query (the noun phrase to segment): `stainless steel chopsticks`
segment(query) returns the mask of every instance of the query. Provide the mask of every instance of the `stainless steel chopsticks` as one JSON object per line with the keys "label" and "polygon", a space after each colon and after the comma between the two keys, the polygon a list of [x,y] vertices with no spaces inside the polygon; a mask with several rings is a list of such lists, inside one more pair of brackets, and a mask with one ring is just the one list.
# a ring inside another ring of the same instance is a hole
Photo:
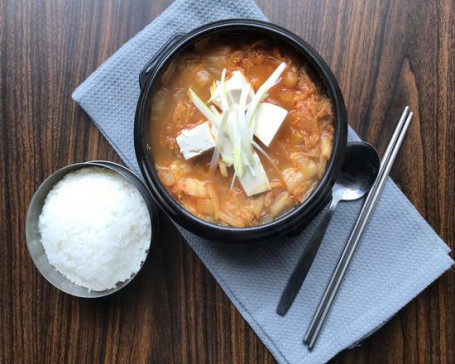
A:
{"label": "stainless steel chopsticks", "polygon": [[371,213],[385,184],[387,178],[413,116],[413,113],[409,111],[409,107],[406,107],[403,112],[382,159],[378,176],[365,200],[356,223],[353,229],[322,298],[319,304],[308,329],[305,335],[304,341],[308,346],[310,350],[313,348],[321,330],[329,311],[338,292],[347,270]]}

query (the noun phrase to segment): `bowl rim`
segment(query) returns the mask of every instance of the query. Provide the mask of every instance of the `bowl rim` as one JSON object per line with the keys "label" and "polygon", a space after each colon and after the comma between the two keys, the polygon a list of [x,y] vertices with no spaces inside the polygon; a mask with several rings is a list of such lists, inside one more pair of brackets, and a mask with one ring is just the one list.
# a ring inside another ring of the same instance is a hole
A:
{"label": "bowl rim", "polygon": [[[96,298],[108,296],[119,291],[131,283],[142,269],[148,258],[151,249],[156,241],[158,233],[158,220],[157,209],[154,201],[145,185],[132,171],[121,165],[110,161],[96,160],[71,164],[56,170],[44,179],[37,188],[30,201],[27,211],[25,225],[26,245],[31,258],[35,266],[44,278],[53,286],[64,293],[81,298]],[[104,168],[119,175],[127,180],[140,192],[146,203],[149,212],[151,225],[151,239],[145,257],[139,269],[126,280],[122,282],[118,282],[114,288],[101,291],[95,291],[79,285],[72,282],[49,263],[47,256],[41,242],[38,226],[39,217],[47,197],[52,188],[68,174],[81,169],[91,167]],[[142,191],[137,187],[137,181],[141,182],[149,195],[144,195]],[[123,173],[116,169],[120,167],[125,172]],[[136,178],[136,182],[131,181],[133,175]],[[33,244],[39,244],[39,246],[33,246]]]}
{"label": "bowl rim", "polygon": [[[168,216],[182,226],[190,230],[206,235],[219,236],[220,233],[231,238],[241,238],[241,234],[257,233],[278,235],[278,230],[283,230],[285,224],[294,220],[305,211],[313,209],[322,198],[322,192],[329,184],[330,190],[335,181],[334,175],[338,174],[347,141],[347,115],[343,97],[337,81],[331,70],[319,54],[305,41],[295,34],[277,25],[262,21],[247,19],[230,19],[213,22],[197,28],[182,36],[165,49],[157,53],[154,66],[149,69],[141,88],[135,116],[134,136],[136,156],[140,168],[145,180],[158,204]],[[156,169],[147,147],[148,142],[145,137],[145,127],[146,123],[142,115],[148,115],[147,109],[149,105],[150,97],[159,74],[173,58],[177,54],[199,39],[208,36],[224,33],[232,30],[236,31],[257,32],[266,36],[278,37],[297,50],[317,73],[332,101],[335,111],[335,134],[331,156],[328,163],[324,174],[315,188],[304,201],[272,222],[262,225],[240,228],[219,225],[205,221],[193,215],[185,209],[172,197],[159,180]],[[241,241],[227,241],[233,243]]]}

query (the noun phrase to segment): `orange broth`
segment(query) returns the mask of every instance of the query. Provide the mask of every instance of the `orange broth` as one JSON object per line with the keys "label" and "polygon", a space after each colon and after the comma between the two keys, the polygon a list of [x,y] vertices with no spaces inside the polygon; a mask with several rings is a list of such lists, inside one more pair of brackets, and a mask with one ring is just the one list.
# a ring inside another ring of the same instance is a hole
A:
{"label": "orange broth", "polygon": [[[199,218],[218,225],[238,227],[249,227],[271,222],[306,199],[322,177],[331,154],[334,130],[333,123],[333,106],[307,65],[290,49],[271,41],[257,40],[226,40],[221,41],[204,41],[177,57],[163,74],[160,86],[155,90],[151,104],[150,143],[151,151],[160,180],[172,196],[188,211]],[[237,178],[232,189],[230,187],[234,171],[232,167],[220,168],[210,172],[209,166],[213,150],[185,161],[176,142],[176,138],[183,129],[189,129],[207,120],[195,107],[186,92],[191,87],[206,102],[210,97],[210,87],[214,81],[220,79],[222,70],[226,68],[226,80],[236,70],[241,70],[256,92],[262,83],[268,78],[281,62],[286,62],[288,66],[281,77],[281,81],[271,89],[265,102],[270,102],[288,110],[288,115],[268,148],[262,145],[274,162],[274,166],[258,152],[271,185],[271,190],[248,198]]]}

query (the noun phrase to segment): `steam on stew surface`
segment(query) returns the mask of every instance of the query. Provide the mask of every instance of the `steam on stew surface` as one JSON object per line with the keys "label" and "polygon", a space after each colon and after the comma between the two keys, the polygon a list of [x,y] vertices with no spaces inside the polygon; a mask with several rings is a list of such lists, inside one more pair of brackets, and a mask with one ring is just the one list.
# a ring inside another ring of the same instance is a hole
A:
{"label": "steam on stew surface", "polygon": [[306,199],[322,177],[331,154],[334,130],[332,103],[305,63],[290,49],[272,41],[219,38],[197,42],[194,48],[183,53],[168,67],[153,95],[151,106],[150,141],[151,151],[160,180],[172,196],[190,213],[211,223],[242,228],[271,222]]}

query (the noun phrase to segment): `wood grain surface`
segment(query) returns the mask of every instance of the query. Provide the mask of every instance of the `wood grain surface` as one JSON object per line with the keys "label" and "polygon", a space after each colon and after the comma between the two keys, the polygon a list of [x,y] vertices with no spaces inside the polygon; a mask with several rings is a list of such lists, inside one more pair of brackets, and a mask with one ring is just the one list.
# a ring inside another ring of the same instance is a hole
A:
{"label": "wood grain surface", "polygon": [[[144,269],[130,286],[110,298],[95,300],[77,299],[56,290],[36,271],[26,248],[24,222],[29,201],[42,180],[53,171],[70,163],[94,159],[121,160],[70,96],[73,90],[117,49],[167,7],[171,1],[71,0],[0,0],[0,349],[0,363],[249,363],[272,363],[274,359],[227,298],[214,279],[168,221],[163,221],[159,244],[154,249]],[[289,28],[312,44],[330,65],[340,83],[348,109],[350,124],[367,140],[383,152],[402,106],[408,103],[416,113],[403,149],[391,174],[404,192],[432,226],[451,247],[455,248],[455,20],[455,3],[450,0],[293,0],[283,1],[259,0],[259,4],[271,21]],[[422,293],[382,328],[355,348],[339,353],[333,363],[455,363],[455,272],[453,268]]]}

